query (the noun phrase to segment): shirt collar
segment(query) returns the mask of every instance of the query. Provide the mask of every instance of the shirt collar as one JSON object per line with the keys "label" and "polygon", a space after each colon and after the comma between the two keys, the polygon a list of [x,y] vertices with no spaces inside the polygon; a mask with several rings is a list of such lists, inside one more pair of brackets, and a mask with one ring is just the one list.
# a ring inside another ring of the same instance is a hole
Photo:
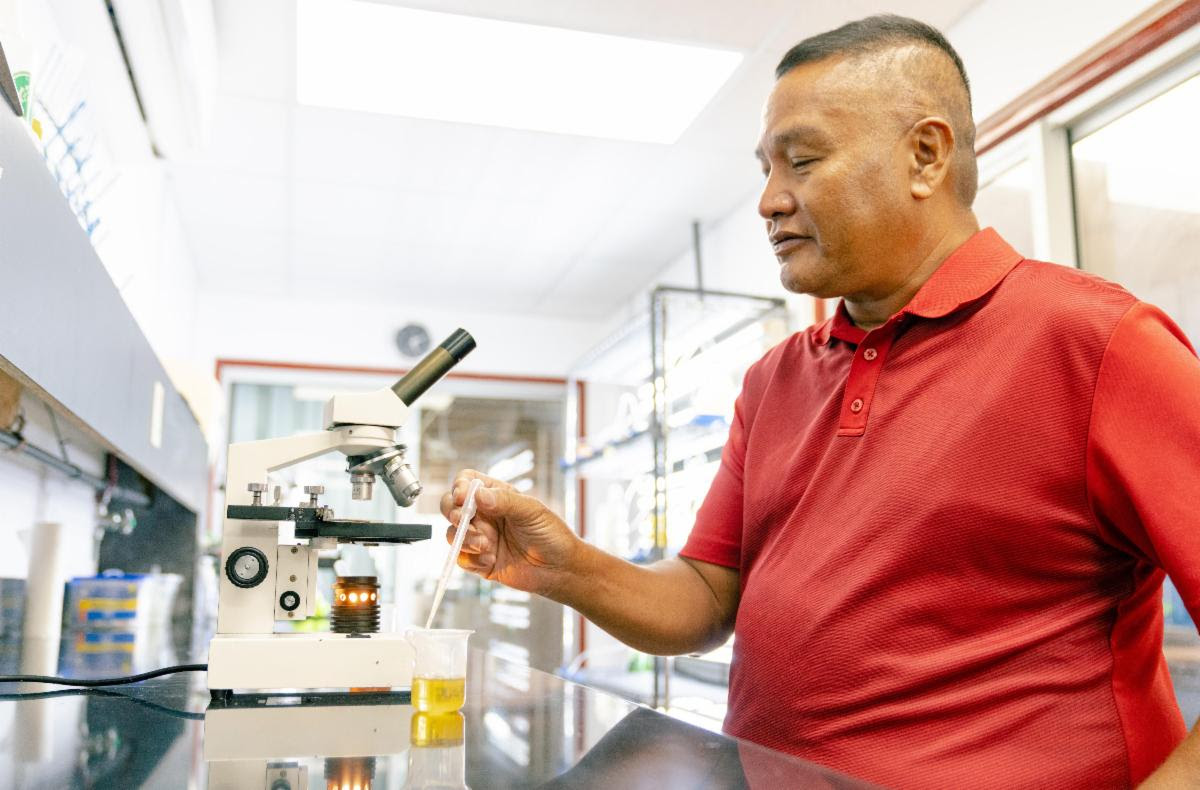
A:
{"label": "shirt collar", "polygon": [[[989,227],[974,234],[948,256],[907,305],[897,315],[907,314],[927,318],[939,318],[950,314],[992,291],[1023,258],[1020,254],[1004,241],[994,229]],[[852,323],[843,300],[832,317],[821,325],[815,332],[815,340],[822,345],[826,345],[831,337],[853,344],[859,344],[867,333]]]}

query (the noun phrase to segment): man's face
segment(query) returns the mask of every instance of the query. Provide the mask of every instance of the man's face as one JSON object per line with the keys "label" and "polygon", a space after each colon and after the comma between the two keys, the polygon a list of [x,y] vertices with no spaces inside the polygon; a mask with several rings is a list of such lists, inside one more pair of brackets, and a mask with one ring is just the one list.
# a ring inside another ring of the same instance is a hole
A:
{"label": "man's face", "polygon": [[887,86],[868,69],[857,69],[851,61],[832,59],[797,66],[777,82],[766,104],[758,154],[767,180],[758,206],[780,266],[780,280],[787,290],[819,296],[868,300],[882,298],[898,285],[910,265],[902,252],[920,235],[909,184],[910,165],[903,144],[904,132],[890,108]]}

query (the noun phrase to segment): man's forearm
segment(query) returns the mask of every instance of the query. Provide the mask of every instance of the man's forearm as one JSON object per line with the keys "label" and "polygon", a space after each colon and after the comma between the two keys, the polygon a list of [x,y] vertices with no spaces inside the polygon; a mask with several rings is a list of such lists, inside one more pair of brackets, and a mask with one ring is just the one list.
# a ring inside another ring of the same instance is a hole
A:
{"label": "man's forearm", "polygon": [[663,560],[648,566],[636,565],[602,551],[589,544],[582,544],[575,563],[560,585],[546,595],[578,611],[585,617],[624,643],[644,652],[662,655],[671,655],[702,651],[718,646],[727,638],[732,628],[732,612],[725,611],[700,573],[680,559]]}
{"label": "man's forearm", "polygon": [[1174,790],[1178,788],[1192,788],[1200,784],[1200,724],[1183,740],[1162,765],[1139,786],[1139,790]]}

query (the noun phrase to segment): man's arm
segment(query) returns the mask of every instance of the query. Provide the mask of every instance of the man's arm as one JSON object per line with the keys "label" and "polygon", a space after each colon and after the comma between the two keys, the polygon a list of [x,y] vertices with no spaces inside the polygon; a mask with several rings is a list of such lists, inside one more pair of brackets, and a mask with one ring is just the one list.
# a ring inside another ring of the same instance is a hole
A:
{"label": "man's arm", "polygon": [[1200,780],[1200,725],[1197,725],[1185,740],[1180,743],[1164,763],[1139,786],[1139,790],[1179,790],[1196,787]]}
{"label": "man's arm", "polygon": [[[482,479],[485,486],[476,496],[477,511],[457,562],[462,568],[514,588],[536,593],[568,605],[617,638],[640,651],[666,655],[701,651],[720,645],[732,631],[740,591],[737,571],[713,564],[675,558],[641,567],[609,554],[580,539],[539,500],[518,493],[508,485],[471,470],[465,470],[441,502],[442,512],[452,524],[457,524],[470,479]],[[454,538],[455,526],[447,530],[447,541]]]}
{"label": "man's arm", "polygon": [[[1087,488],[1101,537],[1143,562],[1164,569],[1176,586],[1194,620],[1200,621],[1200,533],[1196,529],[1196,491],[1200,489],[1200,467],[1196,463],[1200,434],[1200,364],[1180,329],[1157,309],[1141,302],[1131,307],[1114,330],[1101,363],[1093,399],[1087,454]],[[1200,732],[1192,731],[1154,772],[1143,760],[1136,767],[1140,777],[1150,773],[1142,788],[1200,787]],[[1137,752],[1147,754],[1146,745],[1163,734],[1146,732],[1135,719],[1127,733],[1144,739]]]}
{"label": "man's arm", "polygon": [[577,610],[588,619],[621,641],[643,652],[664,655],[672,655],[706,651],[723,644],[732,632],[739,595],[738,571],[720,566],[681,558],[663,560],[647,566],[639,566],[608,554],[588,544],[583,544],[578,557],[578,570],[569,577],[570,581],[550,597]]}

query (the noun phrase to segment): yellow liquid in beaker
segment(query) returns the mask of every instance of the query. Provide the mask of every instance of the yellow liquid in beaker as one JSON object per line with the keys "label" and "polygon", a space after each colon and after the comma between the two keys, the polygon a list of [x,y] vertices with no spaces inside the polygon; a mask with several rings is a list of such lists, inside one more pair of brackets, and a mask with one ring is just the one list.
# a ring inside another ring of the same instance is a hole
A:
{"label": "yellow liquid in beaker", "polygon": [[413,707],[417,710],[434,713],[445,713],[459,710],[463,707],[465,700],[465,678],[437,678],[413,677],[411,697]]}

